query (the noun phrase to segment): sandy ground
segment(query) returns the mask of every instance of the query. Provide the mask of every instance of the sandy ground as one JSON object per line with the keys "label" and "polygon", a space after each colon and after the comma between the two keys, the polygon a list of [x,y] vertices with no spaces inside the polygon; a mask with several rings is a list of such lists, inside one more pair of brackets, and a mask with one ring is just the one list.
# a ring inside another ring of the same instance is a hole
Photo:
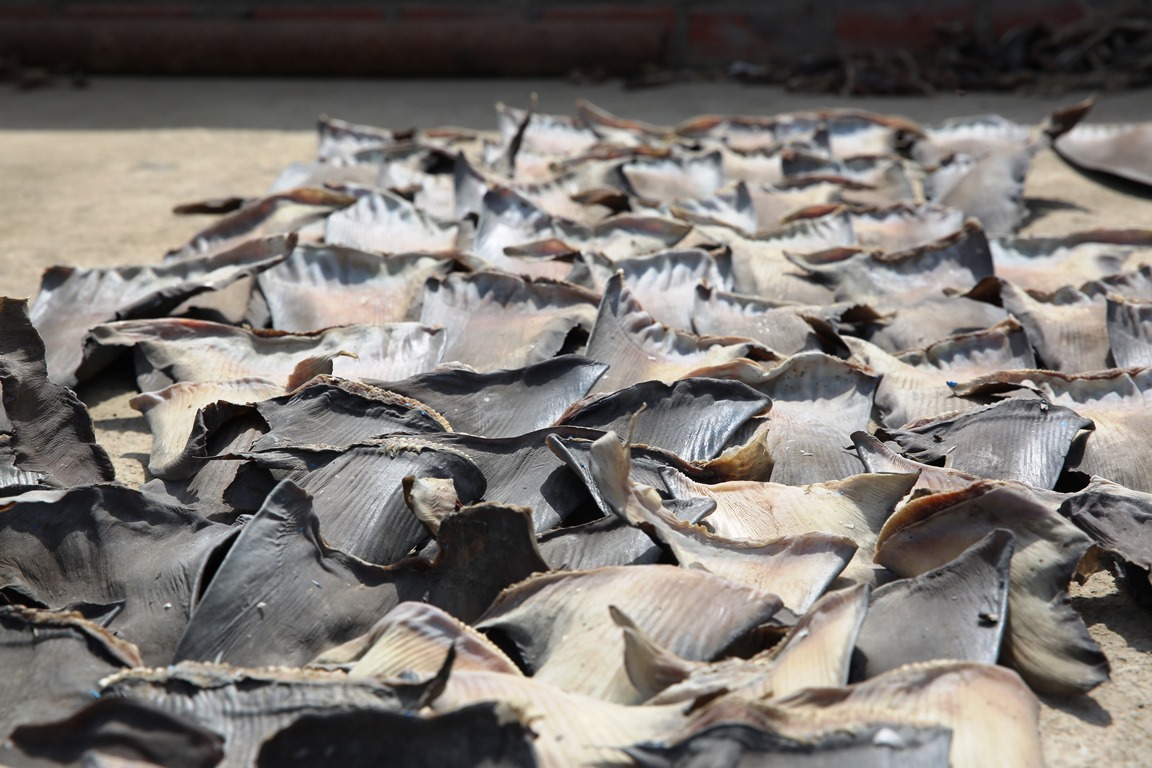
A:
{"label": "sandy ground", "polygon": [[[575,99],[584,97],[622,115],[669,124],[703,112],[756,114],[846,104],[831,97],[788,95],[774,89],[719,83],[696,83],[640,92],[626,92],[613,85],[585,86],[543,81],[309,81],[96,79],[86,91],[60,87],[32,92],[0,91],[0,296],[34,296],[42,269],[53,264],[86,265],[157,263],[165,251],[184,242],[211,219],[170,215],[175,203],[230,194],[259,196],[288,162],[310,159],[316,146],[312,128],[319,113],[395,128],[451,124],[493,129],[495,100],[521,105],[536,91],[542,111],[570,112]],[[1112,679],[1087,696],[1066,700],[1044,699],[1040,720],[1048,763],[1055,767],[1148,765],[1152,743],[1152,614],[1137,607],[1108,574],[1096,574],[1083,586],[1072,586],[1072,601],[1112,663]],[[1108,184],[1072,171],[1049,151],[1037,156],[1025,192],[1034,213],[1024,232],[1028,234],[1058,234],[1101,227],[1152,227],[1152,198],[1127,184]],[[92,409],[100,441],[114,457],[118,478],[131,486],[144,482],[149,441],[143,419],[127,405],[134,391],[131,371],[125,367],[83,387],[80,394]],[[923,99],[860,99],[847,105],[927,120],[993,111],[1021,121],[1038,121],[1054,106],[1076,99],[984,94]],[[1092,118],[1099,121],[1152,120],[1152,91],[1104,96]]]}

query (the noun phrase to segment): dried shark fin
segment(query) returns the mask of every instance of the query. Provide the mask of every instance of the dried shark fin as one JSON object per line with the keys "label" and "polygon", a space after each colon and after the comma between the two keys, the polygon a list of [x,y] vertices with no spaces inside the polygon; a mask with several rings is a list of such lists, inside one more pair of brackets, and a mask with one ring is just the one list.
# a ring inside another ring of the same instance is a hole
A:
{"label": "dried shark fin", "polygon": [[450,676],[444,693],[431,703],[433,711],[447,713],[481,702],[501,702],[509,712],[536,733],[534,745],[540,766],[570,766],[579,765],[624,766],[631,764],[623,750],[639,741],[660,738],[676,729],[683,720],[682,705],[662,706],[626,706],[563,690],[534,678],[486,672],[462,671]]}
{"label": "dried shark fin", "polygon": [[268,738],[261,746],[254,764],[260,768],[301,768],[325,763],[353,768],[367,768],[384,764],[405,768],[421,768],[428,765],[489,765],[510,768],[533,768],[537,765],[536,736],[529,723],[523,722],[503,704],[496,702],[480,702],[438,715],[417,715],[376,710],[336,711],[303,715]]}
{"label": "dried shark fin", "polygon": [[389,192],[374,192],[362,196],[355,204],[331,214],[325,219],[325,242],[332,245],[390,254],[413,252],[447,252],[456,248],[460,232],[460,225],[436,220],[407,201]]}
{"label": "dried shark fin", "polygon": [[870,588],[865,584],[859,584],[826,594],[807,611],[772,655],[772,697],[781,698],[809,688],[833,688],[847,685],[854,648],[868,609]]}
{"label": "dried shark fin", "polygon": [[817,280],[833,289],[837,299],[883,306],[936,296],[944,289],[967,291],[984,278],[993,275],[993,262],[984,228],[973,219],[968,219],[959,231],[936,240],[894,253],[854,252],[844,257],[823,262],[815,257],[789,256],[789,260]]}
{"label": "dried shark fin", "polygon": [[430,406],[443,415],[454,431],[492,438],[511,437],[528,433],[551,425],[571,406],[585,396],[608,366],[577,355],[562,355],[521,368],[497,370],[484,373],[462,368],[444,367],[397,382],[378,383],[382,388],[405,395]]}
{"label": "dried shark fin", "polygon": [[718,508],[703,521],[715,533],[725,538],[764,541],[816,532],[845,536],[859,547],[844,574],[846,578],[871,583],[875,581],[872,560],[877,535],[897,504],[917,482],[917,474],[861,474],[841,480],[800,486],[784,485],[770,482],[731,481],[712,484],[699,483],[670,468],[661,472],[666,486],[675,498],[702,496],[715,500]]}
{"label": "dried shark fin", "polygon": [[288,331],[310,331],[340,325],[363,323],[375,324],[408,321],[418,319],[424,282],[431,277],[444,277],[453,266],[453,261],[439,254],[409,253],[382,255],[334,245],[299,245],[281,263],[259,274],[257,281],[260,292],[268,306],[272,327]]}
{"label": "dried shark fin", "polygon": [[[699,570],[659,565],[640,565],[575,572],[560,572],[533,577],[503,592],[475,626],[488,634],[499,632],[517,651],[535,680],[618,703],[640,703],[644,697],[630,682],[624,667],[624,638],[616,632],[608,607],[612,605],[629,616],[657,642],[680,657],[697,660],[709,659],[748,631],[770,618],[782,605],[777,597]],[[680,619],[686,613],[696,618],[687,628]]]}
{"label": "dried shark fin", "polygon": [[326,358],[331,361],[331,372],[340,377],[385,380],[400,379],[436,368],[443,358],[446,342],[445,330],[414,323],[340,326],[307,333],[251,330],[212,322],[177,319],[161,319],[110,323],[93,328],[89,341],[97,346],[134,347],[137,366],[137,383],[142,391],[154,391],[179,381],[219,381],[248,377],[263,378],[287,386],[291,380],[301,384],[300,376],[315,376],[316,368],[298,368],[305,361],[320,362]]}
{"label": "dried shark fin", "polygon": [[1148,148],[1152,146],[1152,124],[1143,122],[1123,124],[1086,124],[1080,125],[1056,139],[1052,147],[1066,162],[1081,168],[1104,173],[1146,185],[1152,185],[1152,168],[1148,161]]}
{"label": "dried shark fin", "polygon": [[152,446],[149,458],[148,470],[153,476],[168,480],[186,479],[199,470],[207,456],[207,441],[209,433],[232,414],[214,408],[210,414],[205,410],[207,406],[221,402],[242,405],[254,403],[283,394],[284,387],[257,377],[220,382],[180,382],[155,392],[146,392],[132,398],[128,405],[143,414],[148,423],[152,436]]}
{"label": "dried shark fin", "polygon": [[1004,306],[1024,327],[1042,365],[1050,369],[1068,373],[1077,373],[1103,370],[1111,367],[1106,304],[1101,298],[1092,298],[1074,288],[1068,287],[1060,289],[1042,302],[1010,283],[1002,282],[1001,295]]}
{"label": "dried shark fin", "polygon": [[629,480],[630,460],[628,451],[612,431],[592,444],[590,472],[586,479],[595,485],[595,490],[615,515],[664,544],[682,567],[701,569],[779,596],[786,607],[798,614],[806,612],[848,564],[856,550],[855,544],[845,537],[815,532],[782,537],[768,541],[743,538],[731,539],[709,533],[706,529],[678,519],[664,508],[659,498],[649,489],[639,489]]}
{"label": "dried shark fin", "polygon": [[1068,605],[1066,587],[1079,561],[1092,543],[1088,537],[1049,508],[1024,487],[983,480],[963,490],[933,494],[914,499],[896,512],[881,531],[876,550],[876,561],[905,577],[916,576],[947,563],[992,530],[1005,527],[1015,535],[1017,544],[1012,558],[1006,630],[1002,658],[1020,672],[1034,689],[1056,695],[1073,695],[1086,692],[1108,678],[1108,663],[1097,643],[1091,638],[1077,613]]}
{"label": "dried shark fin", "polygon": [[176,654],[177,660],[219,660],[249,666],[306,664],[323,651],[363,634],[386,612],[405,600],[424,599],[465,621],[473,621],[502,588],[546,567],[536,550],[528,517],[523,511],[490,505],[472,506],[443,520],[439,533],[440,552],[435,561],[413,558],[392,566],[376,566],[333,549],[322,541],[309,496],[287,480],[276,487],[259,513],[243,528],[234,548],[225,557],[187,626]]}
{"label": "dried shark fin", "polygon": [[437,536],[442,520],[459,509],[459,501],[454,481],[449,478],[419,478],[409,475],[403,478],[402,483],[405,503],[433,537]]}
{"label": "dried shark fin", "polygon": [[281,262],[296,245],[295,234],[248,241],[224,252],[160,266],[134,266],[85,269],[56,267],[45,272],[40,290],[30,309],[32,323],[44,339],[49,377],[52,381],[71,387],[95,374],[111,360],[112,355],[91,356],[85,351],[85,337],[96,325],[113,321],[164,316],[191,296],[221,289],[242,278],[252,276]]}
{"label": "dried shark fin", "polygon": [[444,327],[447,341],[442,360],[466,364],[479,371],[519,368],[548,359],[561,352],[570,333],[579,328],[592,328],[595,316],[595,295],[573,285],[547,280],[530,280],[502,272],[484,271],[465,275],[453,274],[441,281],[431,279],[426,283],[420,322]]}
{"label": "dried shark fin", "polygon": [[364,677],[353,678],[337,672],[283,667],[248,669],[223,664],[185,662],[158,668],[126,670],[102,680],[98,690],[103,700],[128,702],[192,719],[223,736],[227,765],[251,765],[265,740],[302,715],[334,711],[361,710],[403,711],[411,701],[420,697],[419,685],[389,685]]}
{"label": "dried shark fin", "polygon": [[1148,535],[1152,528],[1152,494],[1132,490],[1095,475],[1085,489],[1068,497],[1060,507],[1060,512],[1090,536],[1103,549],[1122,561],[1125,580],[1136,601],[1152,606],[1152,536]]}
{"label": "dried shark fin", "polygon": [[[142,664],[138,650],[130,643],[116,636],[108,630],[71,612],[60,613],[8,605],[0,608],[0,657],[9,671],[0,682],[0,733],[7,735],[18,725],[51,721],[69,714],[75,709],[90,701],[92,691],[100,679],[114,672]],[[50,668],[55,670],[55,675],[45,676],[41,671]]]}
{"label": "dried shark fin", "polygon": [[623,282],[622,274],[618,273],[608,280],[588,342],[586,356],[608,364],[610,368],[591,390],[595,394],[611,392],[642,381],[657,380],[667,383],[688,375],[697,369],[745,358],[758,353],[762,358],[773,357],[772,353],[747,340],[722,338],[708,339],[670,328],[658,322],[644,310]]}
{"label": "dried shark fin", "polygon": [[1133,299],[1117,295],[1109,295],[1107,299],[1106,309],[1107,331],[1111,356],[1117,367],[1127,368],[1152,366],[1152,302]]}
{"label": "dried shark fin", "polygon": [[934,766],[947,764],[952,731],[942,727],[871,725],[847,731],[828,732],[818,736],[792,739],[768,730],[742,724],[720,723],[673,743],[649,742],[628,748],[626,752],[640,768],[748,768],[769,764],[777,768],[815,768],[822,765],[850,765],[856,768],[894,768],[898,766]]}
{"label": "dried shark fin", "polygon": [[954,390],[961,396],[1010,395],[1032,397],[1041,396],[1051,403],[1066,406],[1094,423],[1096,427],[1076,462],[1069,461],[1069,467],[1090,475],[1102,476],[1138,491],[1152,492],[1152,479],[1146,471],[1143,459],[1152,448],[1149,437],[1152,419],[1148,404],[1152,395],[1152,368],[1131,368],[1072,374],[1038,370],[1001,371],[958,383]]}
{"label": "dried shark fin", "polygon": [[869,342],[851,337],[845,338],[854,358],[882,376],[876,391],[876,403],[885,427],[895,428],[916,420],[977,407],[981,400],[960,398],[954,384],[970,378],[1003,370],[1033,367],[1036,363],[1028,338],[1021,324],[1010,318],[988,328],[943,339],[922,348],[910,349],[897,356],[889,353]]}
{"label": "dried shark fin", "polygon": [[612,620],[620,627],[624,637],[624,664],[629,680],[643,698],[647,700],[669,687],[686,679],[698,663],[687,661],[659,646],[623,611],[611,604],[609,610]]}
{"label": "dried shark fin", "polygon": [[772,398],[773,404],[762,439],[773,460],[771,481],[791,485],[799,485],[847,478],[860,473],[861,467],[856,457],[843,448],[850,444],[851,432],[869,427],[875,394],[881,381],[872,371],[854,362],[846,361],[818,352],[806,352],[794,355],[767,372],[762,383],[753,386]]}
{"label": "dried shark fin", "polygon": [[1067,286],[1076,287],[1085,283],[1105,279],[1136,266],[1140,258],[1146,257],[1152,244],[1152,231],[1136,229],[1120,230],[1094,230],[1078,232],[1062,237],[1026,237],[994,238],[990,242],[996,274],[1001,279],[1025,290],[1049,294]]}
{"label": "dried shark fin", "polygon": [[897,443],[908,458],[930,465],[946,460],[948,467],[985,478],[1017,481],[1037,488],[1054,489],[1075,444],[1086,437],[1085,433],[1095,429],[1094,423],[1067,407],[1036,400],[1011,398],[998,403],[912,422],[897,430],[886,430],[887,436]]}
{"label": "dried shark fin", "polygon": [[1008,616],[1009,569],[1016,539],[1010,531],[997,528],[948,563],[914,577],[891,582],[873,591],[867,615],[856,642],[858,651],[857,678],[867,679],[909,663],[946,659],[994,664],[999,657]]}
{"label": "dried shark fin", "polygon": [[213,768],[225,757],[224,738],[191,718],[136,701],[110,698],[92,702],[62,720],[23,725],[11,734],[9,743],[0,749],[0,759],[6,763],[48,765],[104,764],[110,755],[123,761],[122,765],[135,766],[163,765],[172,768]]}
{"label": "dried shark fin", "polygon": [[72,391],[51,381],[45,357],[45,345],[30,319],[26,301],[0,297],[0,410],[12,433],[7,449],[11,452],[13,470],[41,474],[43,481],[62,486],[82,485],[114,480],[114,470],[107,453],[97,444],[91,418],[84,405]]}
{"label": "dried shark fin", "polygon": [[668,384],[658,381],[641,382],[596,399],[577,403],[557,420],[557,424],[567,424],[604,430],[629,431],[629,442],[656,446],[672,452],[689,461],[705,461],[715,458],[741,426],[751,418],[767,411],[772,404],[769,397],[738,381],[692,378]]}
{"label": "dried shark fin", "polygon": [[391,434],[436,434],[450,429],[447,422],[439,413],[420,401],[363,382],[322,375],[310,380],[290,393],[270,397],[256,404],[256,410],[269,427],[268,433],[255,442],[254,451],[309,445],[348,447],[362,441]]}
{"label": "dried shark fin", "polygon": [[248,453],[243,456],[268,469],[276,480],[291,480],[314,497],[313,509],[325,532],[327,543],[344,553],[380,565],[396,563],[428,539],[425,528],[411,513],[405,502],[401,480],[407,476],[447,478],[453,482],[457,495],[466,503],[475,503],[486,495],[487,482],[481,470],[465,454],[429,441],[432,436],[392,436],[364,441],[339,450],[329,446],[305,446]]}
{"label": "dried shark fin", "polygon": [[[862,683],[838,688],[810,688],[771,702],[751,702],[735,697],[724,697],[697,711],[673,739],[683,738],[722,723],[745,723],[795,740],[818,741],[833,733],[841,733],[882,723],[891,727],[946,728],[952,731],[947,763],[956,768],[975,768],[1000,763],[1030,768],[1039,768],[1044,764],[1039,735],[1039,702],[1014,671],[996,666],[963,662],[930,662],[906,665]],[[926,764],[939,765],[944,763],[934,759]]]}
{"label": "dried shark fin", "polygon": [[439,608],[422,602],[408,601],[399,604],[382,617],[368,632],[318,656],[309,666],[321,668],[337,667],[346,670],[351,677],[368,676],[384,681],[401,681],[430,680],[441,670],[449,652],[453,652],[452,671],[474,670],[521,676],[521,671],[498,647],[477,631]]}
{"label": "dried shark fin", "polygon": [[111,614],[105,627],[137,646],[145,664],[168,664],[217,560],[228,550],[237,531],[228,526],[213,523],[184,508],[161,503],[142,493],[112,483],[55,491],[34,491],[7,500],[0,522],[0,551],[6,553],[0,565],[0,581],[8,602],[57,611],[83,604]]}

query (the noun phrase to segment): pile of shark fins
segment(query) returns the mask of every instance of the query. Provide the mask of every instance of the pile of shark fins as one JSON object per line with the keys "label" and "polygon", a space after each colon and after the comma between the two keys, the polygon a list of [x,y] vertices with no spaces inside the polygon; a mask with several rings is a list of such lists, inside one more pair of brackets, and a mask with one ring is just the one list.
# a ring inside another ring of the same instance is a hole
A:
{"label": "pile of shark fins", "polygon": [[[1091,231],[1060,238],[1019,238],[1030,158],[1065,137],[1070,155],[1086,103],[1029,126],[990,116],[927,125],[858,110],[696,118],[674,127],[635,122],[581,103],[576,118],[498,106],[498,133],[441,127],[404,133],[322,119],[317,160],[286,169],[265,198],[180,206],[220,218],[158,265],[50,269],[33,304],[0,298],[0,659],[0,763],[13,766],[568,765],[705,766],[1042,766],[1036,693],[1078,697],[1108,679],[1109,664],[1067,598],[1072,577],[1111,564],[1139,602],[1152,596],[1152,481],[1145,469],[1152,454],[1152,230]],[[132,366],[153,444],[143,487],[120,485],[74,387],[111,366]]]}

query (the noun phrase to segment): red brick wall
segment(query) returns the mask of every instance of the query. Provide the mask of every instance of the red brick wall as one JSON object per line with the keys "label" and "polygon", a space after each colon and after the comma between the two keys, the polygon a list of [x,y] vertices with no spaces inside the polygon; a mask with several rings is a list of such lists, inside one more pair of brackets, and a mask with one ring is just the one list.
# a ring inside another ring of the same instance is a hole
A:
{"label": "red brick wall", "polygon": [[[994,34],[1015,24],[1074,19],[1093,4],[1077,0],[939,0],[930,4],[908,0],[787,0],[730,3],[683,0],[664,2],[422,2],[347,0],[341,4],[279,0],[252,0],[228,3],[147,1],[95,2],[84,0],[0,0],[0,54],[17,55],[24,64],[76,67],[91,72],[222,74],[419,75],[564,75],[576,69],[626,75],[647,66],[703,66],[876,48],[930,49],[936,42],[935,30],[941,24],[956,23]],[[1152,0],[1139,0],[1134,4],[1152,8]]]}

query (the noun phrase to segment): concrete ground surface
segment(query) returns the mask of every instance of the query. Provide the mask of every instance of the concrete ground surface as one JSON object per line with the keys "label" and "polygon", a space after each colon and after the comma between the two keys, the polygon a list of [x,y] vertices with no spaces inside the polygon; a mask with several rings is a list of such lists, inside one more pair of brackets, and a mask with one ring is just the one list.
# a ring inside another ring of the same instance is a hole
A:
{"label": "concrete ground surface", "polygon": [[[698,82],[630,93],[611,83],[582,86],[563,81],[445,81],[129,79],[97,78],[83,91],[63,85],[35,91],[0,90],[0,295],[33,297],[43,268],[55,264],[86,266],[159,262],[165,251],[184,242],[212,218],[173,216],[173,204],[222,195],[259,196],[287,163],[311,159],[315,149],[314,122],[319,114],[395,128],[452,125],[489,129],[495,127],[494,101],[524,106],[532,92],[539,94],[539,111],[572,113],[575,100],[584,97],[620,115],[669,124],[702,113],[765,114],[824,106],[846,106],[900,114],[922,121],[989,112],[1036,123],[1057,105],[1074,101],[1083,94],[1052,96],[984,94],[842,100],[832,96],[786,94],[778,89],[721,82]],[[1152,751],[1152,614],[1134,604],[1108,574],[1096,574],[1082,586],[1072,585],[1072,601],[1112,663],[1112,680],[1079,699],[1043,699],[1041,726],[1047,761],[1053,767],[1148,765]],[[1152,197],[1132,185],[1109,183],[1073,171],[1049,150],[1035,158],[1025,193],[1034,212],[1023,233],[1054,234],[1104,227],[1152,227]],[[114,457],[118,478],[131,485],[143,483],[149,443],[144,420],[126,404],[135,389],[127,365],[82,388],[81,394],[92,409],[100,441]],[[1106,122],[1152,120],[1152,91],[1103,95],[1089,120]]]}

